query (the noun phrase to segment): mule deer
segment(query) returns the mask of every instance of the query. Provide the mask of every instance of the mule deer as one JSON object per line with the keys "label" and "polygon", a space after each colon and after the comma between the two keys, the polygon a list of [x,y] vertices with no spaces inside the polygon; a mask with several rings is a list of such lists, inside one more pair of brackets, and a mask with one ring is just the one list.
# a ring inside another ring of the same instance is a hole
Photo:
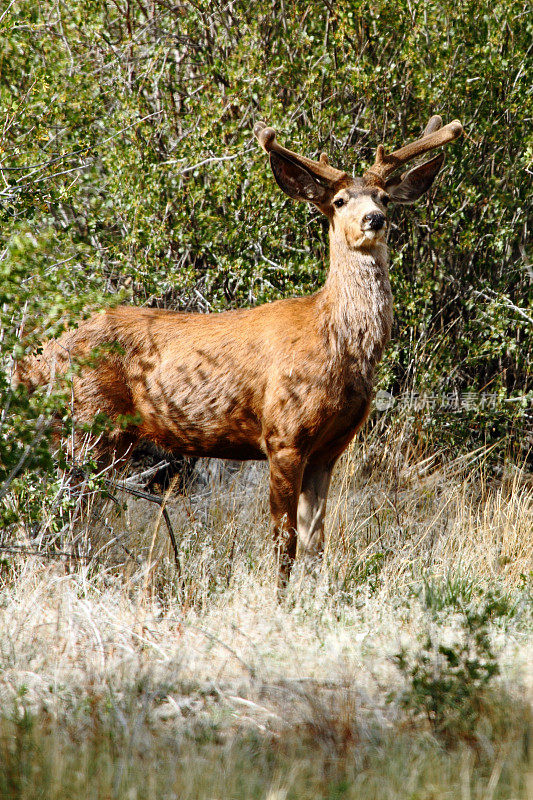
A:
{"label": "mule deer", "polygon": [[[441,117],[433,116],[420,139],[388,155],[380,144],[373,166],[357,179],[331,166],[325,153],[316,162],[286,149],[277,142],[275,130],[258,121],[253,132],[268,155],[276,182],[289,197],[314,204],[329,220],[330,268],[324,287],[311,296],[281,300],[250,309],[203,315],[123,306],[98,313],[56,341],[47,342],[41,355],[29,357],[19,364],[19,379],[30,388],[48,382],[53,374],[66,373],[72,361],[88,358],[97,347],[101,357],[87,364],[73,378],[75,423],[89,423],[97,413],[105,413],[112,424],[99,443],[99,455],[123,459],[143,438],[179,454],[244,460],[268,459],[270,471],[270,504],[281,587],[287,582],[298,544],[303,552],[316,554],[323,548],[325,507],[333,466],[369,415],[375,368],[390,337],[393,316],[386,241],[388,203],[411,203],[428,190],[444,162],[443,153],[399,176],[394,173],[407,162],[460,136],[463,126],[456,120],[443,127]],[[126,416],[137,420],[124,428],[119,422]]]}

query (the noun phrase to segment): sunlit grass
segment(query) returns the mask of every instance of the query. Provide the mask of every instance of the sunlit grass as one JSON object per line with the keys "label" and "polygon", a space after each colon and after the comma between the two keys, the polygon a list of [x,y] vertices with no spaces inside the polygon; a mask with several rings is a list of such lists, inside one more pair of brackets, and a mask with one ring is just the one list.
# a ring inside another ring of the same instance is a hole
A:
{"label": "sunlit grass", "polygon": [[[327,547],[323,563],[298,563],[285,600],[278,603],[268,520],[266,473],[260,468],[223,474],[206,486],[191,484],[185,496],[169,497],[168,507],[179,544],[181,576],[177,575],[166,530],[155,505],[124,497],[125,512],[114,504],[102,507],[87,522],[80,552],[98,554],[98,560],[71,563],[13,556],[2,564],[0,602],[0,796],[8,798],[275,798],[498,798],[528,798],[530,705],[533,694],[531,619],[533,496],[528,474],[512,468],[496,481],[484,468],[482,452],[445,466],[392,454],[375,451],[371,434],[338,467],[330,500]],[[465,679],[461,664],[474,665]],[[423,664],[424,682],[416,679]]]}

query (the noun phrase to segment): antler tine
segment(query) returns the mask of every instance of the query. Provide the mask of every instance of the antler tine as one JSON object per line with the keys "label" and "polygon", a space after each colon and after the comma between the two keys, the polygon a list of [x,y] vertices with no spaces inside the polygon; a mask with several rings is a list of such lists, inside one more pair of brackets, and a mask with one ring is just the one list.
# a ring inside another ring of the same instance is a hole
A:
{"label": "antler tine", "polygon": [[304,156],[295,153],[287,149],[279,144],[276,139],[276,132],[273,128],[269,127],[263,122],[257,122],[254,128],[254,133],[262,148],[268,153],[276,153],[284,157],[295,164],[301,166],[311,172],[320,181],[324,182],[330,186],[336,184],[347,177],[346,173],[331,166],[325,153],[321,153],[319,161],[314,161]]}
{"label": "antler tine", "polygon": [[442,128],[443,121],[441,115],[435,115],[430,118],[422,134],[422,138]]}
{"label": "antler tine", "polygon": [[457,119],[442,127],[442,118],[436,114],[429,121],[421,138],[404,146],[390,154],[386,154],[383,145],[378,145],[374,165],[365,173],[383,180],[409,161],[429,151],[448,143],[460,136],[463,130],[462,125]]}

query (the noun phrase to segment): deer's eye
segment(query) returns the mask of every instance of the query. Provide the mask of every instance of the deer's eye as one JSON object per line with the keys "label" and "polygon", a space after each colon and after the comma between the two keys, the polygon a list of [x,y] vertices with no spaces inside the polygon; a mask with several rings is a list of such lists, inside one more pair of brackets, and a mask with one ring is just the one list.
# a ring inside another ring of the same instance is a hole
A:
{"label": "deer's eye", "polygon": [[343,206],[345,204],[345,200],[342,198],[337,198],[333,203],[335,207],[339,208]]}

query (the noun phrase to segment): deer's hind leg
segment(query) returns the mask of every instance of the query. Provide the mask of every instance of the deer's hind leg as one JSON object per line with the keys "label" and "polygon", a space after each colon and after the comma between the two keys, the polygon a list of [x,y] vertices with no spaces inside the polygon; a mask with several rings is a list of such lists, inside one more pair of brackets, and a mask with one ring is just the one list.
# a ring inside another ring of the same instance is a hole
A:
{"label": "deer's hind leg", "polygon": [[297,516],[297,528],[299,549],[302,554],[314,556],[320,554],[324,547],[324,524],[327,499],[334,463],[334,461],[326,464],[318,464],[308,463],[303,474],[301,492],[298,499]]}

